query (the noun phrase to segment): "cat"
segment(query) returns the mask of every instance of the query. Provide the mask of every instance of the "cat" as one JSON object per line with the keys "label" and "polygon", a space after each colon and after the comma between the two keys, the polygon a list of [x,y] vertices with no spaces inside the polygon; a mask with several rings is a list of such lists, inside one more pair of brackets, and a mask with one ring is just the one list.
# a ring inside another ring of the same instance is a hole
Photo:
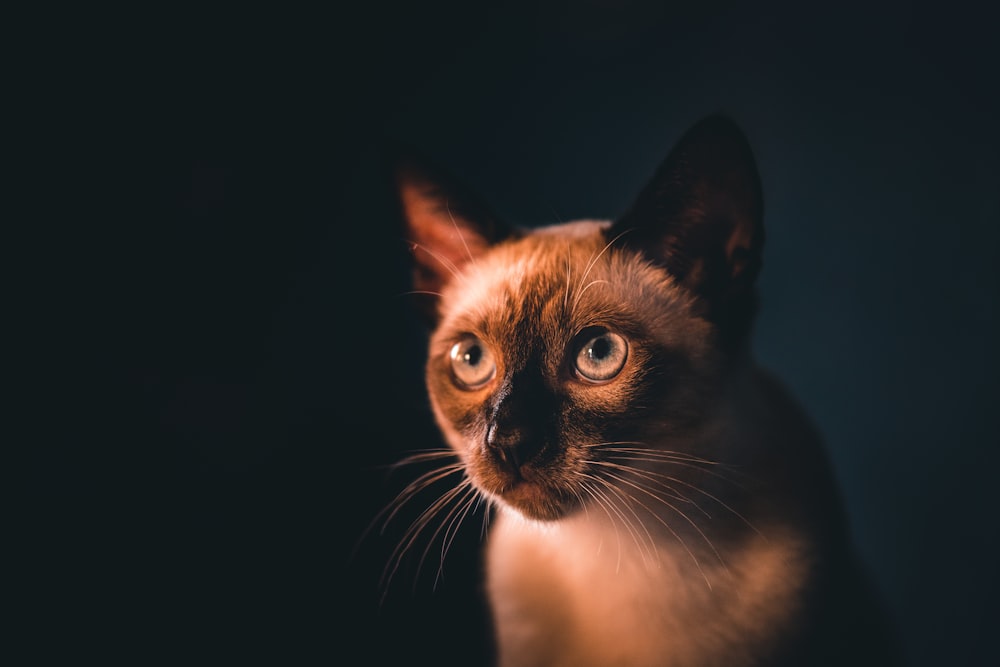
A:
{"label": "cat", "polygon": [[429,332],[425,379],[429,401],[452,463],[441,472],[462,470],[462,480],[448,497],[481,498],[494,514],[485,542],[485,581],[500,667],[646,665],[891,665],[900,662],[888,624],[855,553],[822,440],[804,412],[776,378],[755,362],[751,342],[764,240],[762,187],[754,156],[743,130],[728,116],[711,114],[693,125],[680,139],[626,212],[615,220],[581,220],[531,228],[510,225],[494,216],[484,200],[447,173],[414,154],[399,153],[392,163],[393,182],[412,257],[413,292]]}

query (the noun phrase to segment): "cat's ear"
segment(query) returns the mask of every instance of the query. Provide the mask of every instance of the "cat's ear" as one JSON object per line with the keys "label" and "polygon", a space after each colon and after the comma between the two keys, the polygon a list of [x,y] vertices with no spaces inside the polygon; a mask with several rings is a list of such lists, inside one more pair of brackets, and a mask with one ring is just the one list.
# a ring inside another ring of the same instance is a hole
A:
{"label": "cat's ear", "polygon": [[416,307],[430,326],[436,324],[438,316],[437,308],[441,290],[458,272],[461,267],[510,234],[511,230],[494,216],[482,198],[452,176],[410,148],[395,146],[389,155],[389,168],[399,203],[404,235],[413,259],[413,290]]}
{"label": "cat's ear", "polygon": [[709,317],[738,335],[753,316],[756,303],[754,283],[761,266],[761,254],[764,241],[762,189],[753,154],[741,129],[731,119],[716,115],[705,118],[695,125],[682,137],[639,195],[630,210],[613,224],[607,233],[616,243],[635,248],[666,269],[686,287],[701,296]]}

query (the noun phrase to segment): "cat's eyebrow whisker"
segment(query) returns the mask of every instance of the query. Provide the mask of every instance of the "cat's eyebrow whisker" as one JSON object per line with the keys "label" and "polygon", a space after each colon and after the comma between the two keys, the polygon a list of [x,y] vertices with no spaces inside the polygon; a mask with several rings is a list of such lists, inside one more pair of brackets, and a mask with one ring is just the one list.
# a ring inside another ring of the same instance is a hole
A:
{"label": "cat's eyebrow whisker", "polygon": [[441,255],[435,252],[426,246],[418,242],[412,241],[408,241],[412,250],[420,249],[435,259],[451,273],[454,278],[467,283],[467,278],[452,261]]}
{"label": "cat's eyebrow whisker", "polygon": [[630,230],[624,230],[612,239],[597,253],[589,260],[580,281],[582,283],[587,277],[600,258],[615,242]]}
{"label": "cat's eyebrow whisker", "polygon": [[[578,285],[582,285],[589,275],[590,272],[599,260],[620,237],[632,230],[626,229],[621,232],[612,239],[598,252],[594,254],[588,262],[583,273],[580,278]],[[574,301],[573,309],[575,309],[579,301],[579,298],[583,291],[578,291],[577,297]]]}
{"label": "cat's eyebrow whisker", "polygon": [[568,251],[566,259],[566,280],[565,285],[566,285],[563,302],[563,310],[568,310],[570,290],[572,277],[572,260],[571,245],[566,245]]}
{"label": "cat's eyebrow whisker", "polygon": [[608,281],[603,279],[597,279],[592,281],[585,286],[577,292],[574,302],[573,307],[574,311],[578,305],[580,300],[587,289],[597,284],[608,284]]}
{"label": "cat's eyebrow whisker", "polygon": [[450,207],[450,201],[446,201],[446,208],[449,218],[461,241],[467,255],[474,266],[477,266],[476,259],[466,242],[465,236],[456,221]]}

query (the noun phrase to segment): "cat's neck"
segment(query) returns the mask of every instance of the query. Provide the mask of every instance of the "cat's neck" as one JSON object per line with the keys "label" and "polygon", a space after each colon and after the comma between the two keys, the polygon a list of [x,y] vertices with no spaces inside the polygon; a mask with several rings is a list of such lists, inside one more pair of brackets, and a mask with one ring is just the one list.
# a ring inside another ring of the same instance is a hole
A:
{"label": "cat's neck", "polygon": [[[798,609],[804,573],[809,569],[808,550],[795,533],[776,527],[765,529],[766,537],[754,534],[736,549],[721,543],[717,548],[685,543],[661,533],[653,522],[605,515],[593,509],[550,526],[527,521],[503,512],[493,530],[488,554],[489,588],[501,626],[501,644],[527,653],[504,655],[503,665],[556,665],[659,664],[706,665],[705,648],[712,645],[712,659],[724,658],[719,664],[741,666],[754,646],[763,650],[771,640],[771,628],[785,625]],[[534,636],[539,628],[545,628],[546,636]]]}

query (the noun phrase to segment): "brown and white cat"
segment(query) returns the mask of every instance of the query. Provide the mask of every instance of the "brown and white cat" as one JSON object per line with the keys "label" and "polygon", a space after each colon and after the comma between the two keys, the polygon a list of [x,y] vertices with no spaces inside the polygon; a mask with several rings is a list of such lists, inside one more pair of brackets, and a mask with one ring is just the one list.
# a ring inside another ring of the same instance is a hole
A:
{"label": "brown and white cat", "polygon": [[820,439],[796,403],[752,358],[750,340],[764,237],[761,187],[753,155],[741,130],[726,117],[711,115],[685,133],[627,213],[614,221],[579,221],[526,230],[502,223],[478,198],[438,170],[405,155],[395,162],[395,180],[414,261],[414,285],[431,328],[425,379],[434,415],[468,486],[495,508],[486,551],[487,587],[502,667],[530,666],[895,664],[880,613],[853,555],[835,484]]}

